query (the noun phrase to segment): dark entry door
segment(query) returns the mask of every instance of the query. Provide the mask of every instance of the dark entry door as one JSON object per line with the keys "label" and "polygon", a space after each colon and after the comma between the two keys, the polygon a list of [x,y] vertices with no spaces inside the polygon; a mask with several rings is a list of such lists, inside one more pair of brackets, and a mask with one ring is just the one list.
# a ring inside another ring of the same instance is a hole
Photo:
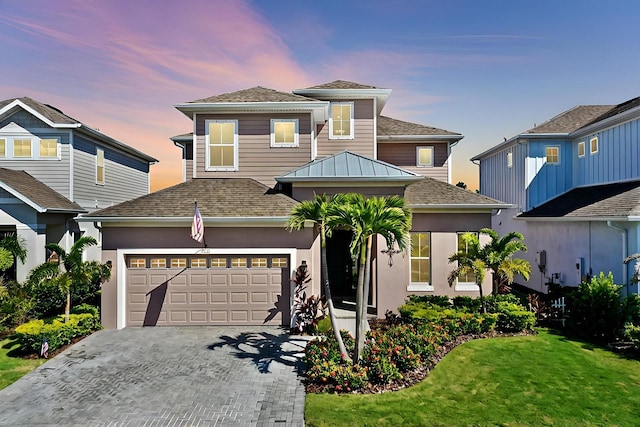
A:
{"label": "dark entry door", "polygon": [[336,302],[355,302],[357,279],[357,265],[352,258],[349,250],[349,246],[352,238],[352,232],[345,230],[335,230],[330,238],[327,239],[327,259],[329,274],[330,285],[332,296]]}

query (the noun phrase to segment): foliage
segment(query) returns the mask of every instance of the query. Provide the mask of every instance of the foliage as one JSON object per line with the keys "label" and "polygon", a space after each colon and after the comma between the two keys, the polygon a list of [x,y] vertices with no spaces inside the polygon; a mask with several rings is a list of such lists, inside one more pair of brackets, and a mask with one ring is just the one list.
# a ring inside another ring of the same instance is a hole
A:
{"label": "foliage", "polygon": [[452,304],[454,308],[458,310],[474,313],[479,312],[481,308],[481,300],[478,298],[474,298],[467,296],[457,296],[453,298]]}
{"label": "foliage", "polygon": [[550,308],[546,300],[536,293],[533,293],[528,295],[527,299],[531,310],[535,316],[537,326],[548,316],[550,312]]}
{"label": "foliage", "polygon": [[39,353],[43,342],[46,338],[48,342],[50,352],[72,342],[73,338],[83,337],[102,328],[99,317],[88,313],[70,315],[69,321],[65,322],[65,318],[62,315],[52,319],[44,320],[39,319],[33,320],[17,327],[15,335],[20,344],[23,351],[30,353]]}
{"label": "foliage", "polygon": [[630,323],[626,323],[624,330],[624,338],[632,342],[637,347],[635,348],[640,348],[640,327]]}
{"label": "foliage", "polygon": [[80,314],[87,313],[92,315],[95,317],[99,317],[99,308],[96,306],[90,304],[84,303],[74,307],[71,311],[72,314]]}
{"label": "foliage", "polygon": [[24,287],[15,281],[6,281],[0,285],[0,333],[5,329],[10,329],[27,320],[32,307],[31,301],[25,291]]}
{"label": "foliage", "polygon": [[315,332],[318,321],[326,317],[326,310],[327,306],[324,297],[312,295],[308,297],[306,295],[306,285],[311,280],[305,263],[297,268],[294,278],[296,285],[293,304],[294,312],[294,330],[300,333],[310,333]]}
{"label": "foliage", "polygon": [[408,299],[412,302],[423,303],[427,303],[438,306],[443,307],[451,307],[452,304],[448,296],[444,295],[409,295]]}

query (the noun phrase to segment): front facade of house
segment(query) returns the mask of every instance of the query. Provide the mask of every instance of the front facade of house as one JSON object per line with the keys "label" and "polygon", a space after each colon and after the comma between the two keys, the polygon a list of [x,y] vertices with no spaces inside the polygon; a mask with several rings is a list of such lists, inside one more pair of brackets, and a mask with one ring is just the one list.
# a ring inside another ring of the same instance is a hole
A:
{"label": "front facade of house", "polygon": [[[302,231],[289,232],[284,227],[289,214],[299,201],[312,199],[315,194],[331,194],[356,191],[366,195],[402,195],[413,212],[412,249],[397,254],[380,239],[376,242],[373,258],[369,311],[381,316],[401,305],[409,294],[478,295],[473,277],[464,278],[450,288],[446,279],[453,267],[446,259],[459,248],[459,234],[490,226],[492,212],[509,205],[450,185],[450,148],[463,138],[460,134],[382,116],[381,111],[392,91],[342,80],[286,93],[260,87],[210,97],[175,106],[192,121],[192,132],[171,139],[182,150],[184,183],[84,216],[84,221],[100,221],[103,234],[103,261],[111,261],[115,269],[110,282],[103,285],[103,321],[105,328],[150,325],[223,324],[245,325],[269,323],[289,326],[291,314],[291,275],[300,264],[307,264],[311,279],[307,294],[321,294],[319,237],[311,224]],[[338,229],[328,242],[329,275],[333,297],[340,306],[351,307],[354,300],[357,268],[347,250],[351,235]],[[196,200],[205,225],[205,240],[201,244],[189,238]]]}
{"label": "front facade of house", "polygon": [[493,228],[500,232],[515,230],[522,232],[530,252],[525,256],[537,267],[527,286],[546,292],[545,283],[553,281],[574,287],[593,274],[612,272],[617,283],[623,284],[626,292],[638,292],[637,285],[632,283],[633,265],[623,265],[623,259],[640,250],[640,228],[638,224],[640,205],[640,97],[617,105],[586,105],[573,108],[524,133],[518,135],[473,158],[480,163],[480,188],[482,194],[513,204],[513,208],[505,210],[493,218]]}
{"label": "front facade of house", "polygon": [[[27,97],[0,101],[0,184],[2,195],[2,207],[0,211],[0,233],[14,232],[25,241],[28,252],[27,263],[16,265],[15,278],[20,281],[24,280],[31,269],[47,259],[45,244],[57,243],[67,250],[82,233],[99,239],[98,230],[90,223],[77,223],[74,219],[77,215],[89,212],[149,193],[149,166],[156,160],[99,132],[64,114],[60,110]],[[88,259],[100,259],[100,247],[94,247],[87,250]]]}

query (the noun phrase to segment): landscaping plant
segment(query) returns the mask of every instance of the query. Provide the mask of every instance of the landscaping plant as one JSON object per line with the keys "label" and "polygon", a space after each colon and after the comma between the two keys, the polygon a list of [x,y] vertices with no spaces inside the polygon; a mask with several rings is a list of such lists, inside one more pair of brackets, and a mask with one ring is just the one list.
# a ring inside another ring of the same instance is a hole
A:
{"label": "landscaping plant", "polygon": [[297,268],[294,278],[296,285],[294,293],[293,309],[294,311],[294,331],[301,333],[313,333],[317,328],[318,322],[326,317],[326,313],[327,305],[324,297],[315,296],[317,295],[306,296],[306,285],[311,280],[305,263]]}

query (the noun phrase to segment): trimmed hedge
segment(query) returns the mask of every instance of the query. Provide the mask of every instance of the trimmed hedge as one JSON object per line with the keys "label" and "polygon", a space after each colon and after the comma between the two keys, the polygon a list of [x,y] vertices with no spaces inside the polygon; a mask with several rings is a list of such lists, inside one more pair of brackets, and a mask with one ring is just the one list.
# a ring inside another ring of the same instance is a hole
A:
{"label": "trimmed hedge", "polygon": [[30,353],[39,353],[44,339],[47,339],[49,347],[49,353],[63,346],[71,343],[73,339],[86,336],[102,328],[99,317],[90,313],[83,313],[81,314],[71,314],[68,324],[64,322],[64,315],[61,315],[47,321],[38,319],[26,323],[17,327],[15,331],[17,340],[20,344],[23,351]]}

